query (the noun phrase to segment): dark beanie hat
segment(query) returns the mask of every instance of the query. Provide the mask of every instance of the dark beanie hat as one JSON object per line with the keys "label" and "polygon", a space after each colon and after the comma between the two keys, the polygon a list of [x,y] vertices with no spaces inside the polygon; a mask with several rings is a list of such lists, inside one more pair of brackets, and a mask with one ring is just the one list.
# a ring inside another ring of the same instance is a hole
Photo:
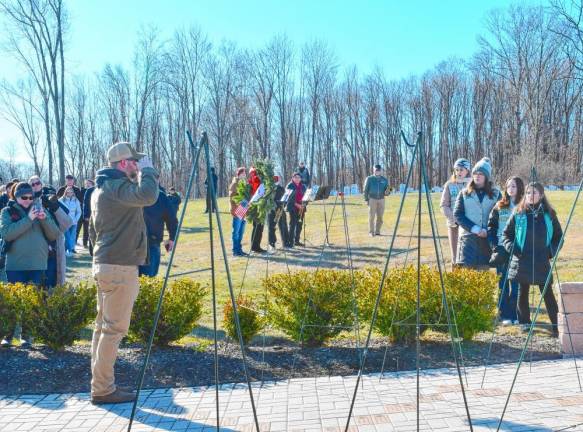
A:
{"label": "dark beanie hat", "polygon": [[32,195],[33,191],[31,185],[25,182],[19,182],[14,188],[13,193],[15,198],[18,198],[26,194],[28,194]]}

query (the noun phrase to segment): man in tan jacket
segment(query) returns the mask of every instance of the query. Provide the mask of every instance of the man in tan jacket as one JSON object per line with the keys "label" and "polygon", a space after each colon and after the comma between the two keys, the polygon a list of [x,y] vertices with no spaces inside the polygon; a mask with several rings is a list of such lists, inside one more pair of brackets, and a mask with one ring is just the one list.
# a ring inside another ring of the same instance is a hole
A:
{"label": "man in tan jacket", "polygon": [[155,203],[159,194],[158,175],[147,156],[134,150],[129,143],[121,142],[109,148],[107,155],[110,167],[97,172],[95,189],[91,198],[90,236],[94,246],[93,267],[93,274],[97,284],[97,318],[92,343],[92,364],[91,399],[93,404],[118,403],[129,402],[135,400],[135,394],[115,386],[114,366],[120,341],[128,332],[133,306],[139,291],[138,266],[147,263],[147,241],[146,228],[143,216],[143,208]]}

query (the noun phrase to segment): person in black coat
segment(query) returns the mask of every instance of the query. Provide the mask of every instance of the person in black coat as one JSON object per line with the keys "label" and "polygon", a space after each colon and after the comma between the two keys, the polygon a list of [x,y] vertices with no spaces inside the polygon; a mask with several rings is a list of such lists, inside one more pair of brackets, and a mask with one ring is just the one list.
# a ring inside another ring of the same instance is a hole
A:
{"label": "person in black coat", "polygon": [[90,248],[89,233],[89,219],[85,219],[85,208],[86,202],[85,198],[88,190],[94,188],[95,184],[93,180],[87,178],[84,182],[84,187],[82,190],[83,198],[80,202],[82,207],[82,216],[81,218],[83,230],[83,236],[82,238],[83,246],[88,249]]}
{"label": "person in black coat", "polygon": [[285,189],[281,184],[281,180],[279,176],[275,176],[274,180],[276,184],[274,197],[275,207],[268,215],[269,231],[269,242],[270,250],[273,251],[277,240],[276,235],[276,226],[279,226],[280,236],[280,240],[285,247],[287,241],[288,233],[286,216],[283,207],[284,204],[280,201],[285,193]]}
{"label": "person in black coat", "polygon": [[311,183],[311,175],[307,167],[306,167],[304,162],[303,161],[299,163],[297,170],[297,171],[300,175],[301,179],[301,183],[307,188],[310,187]]}
{"label": "person in black coat", "polygon": [[12,188],[15,183],[11,181],[6,184],[5,190],[0,197],[0,210],[7,206],[9,201],[10,201],[10,193]]}
{"label": "person in black coat", "polygon": [[144,218],[148,237],[149,261],[146,265],[139,266],[139,274],[151,277],[155,277],[158,273],[160,262],[161,252],[160,245],[163,241],[164,231],[164,224],[168,232],[168,239],[165,243],[165,247],[168,253],[173,249],[178,225],[176,214],[173,207],[170,203],[164,189],[161,186],[156,203],[151,206],[144,208]]}
{"label": "person in black coat", "polygon": [[215,193],[218,198],[218,177],[216,173],[215,172],[215,168],[211,167],[210,171],[211,175],[205,180],[206,192],[206,208],[204,213],[208,213],[209,210],[212,206],[214,212],[214,205],[211,201],[210,191],[209,184],[209,178],[211,178],[213,183]]}
{"label": "person in black coat", "polygon": [[[95,189],[94,182],[91,180],[86,180],[86,186],[90,186],[86,190],[84,195],[82,209],[82,217],[84,221],[84,227],[86,226],[88,227],[91,216],[91,197]],[[93,256],[93,246],[90,239],[88,237],[86,246],[88,249],[91,256]],[[84,231],[83,240],[85,244],[85,233],[86,231],[88,235],[88,228]]]}
{"label": "person in black coat", "polygon": [[179,194],[175,189],[174,187],[170,187],[167,195],[168,199],[176,214],[178,213],[179,207],[181,203],[181,198]]}
{"label": "person in black coat", "polygon": [[300,236],[302,228],[303,213],[306,211],[301,201],[306,190],[306,186],[302,182],[300,172],[295,172],[292,177],[292,181],[285,188],[292,191],[286,203],[286,210],[289,214],[290,218],[287,242],[286,246],[292,248],[295,246],[304,246],[300,241]]}
{"label": "person in black coat", "polygon": [[[519,322],[523,325],[524,331],[530,327],[530,311],[528,297],[530,285],[538,285],[541,294],[551,271],[550,261],[558,251],[563,232],[555,212],[545,196],[543,186],[537,182],[528,184],[525,192],[525,196],[509,220],[503,234],[503,247],[512,254],[509,269],[509,279],[519,282],[518,305],[517,309]],[[553,336],[557,335],[557,317],[558,309],[557,302],[552,289],[552,273],[544,298],[545,304],[551,322],[553,326]]]}

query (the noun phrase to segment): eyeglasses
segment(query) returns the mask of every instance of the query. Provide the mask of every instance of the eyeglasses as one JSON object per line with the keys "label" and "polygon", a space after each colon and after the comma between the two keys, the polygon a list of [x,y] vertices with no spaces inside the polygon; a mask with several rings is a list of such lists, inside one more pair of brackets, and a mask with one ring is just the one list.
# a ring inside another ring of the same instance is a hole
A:
{"label": "eyeglasses", "polygon": [[34,199],[33,196],[20,196],[22,197],[19,197],[21,200],[28,201],[26,200],[31,201]]}
{"label": "eyeglasses", "polygon": [[41,185],[43,184],[39,181],[35,182],[33,182],[32,181],[31,186],[36,186]]}

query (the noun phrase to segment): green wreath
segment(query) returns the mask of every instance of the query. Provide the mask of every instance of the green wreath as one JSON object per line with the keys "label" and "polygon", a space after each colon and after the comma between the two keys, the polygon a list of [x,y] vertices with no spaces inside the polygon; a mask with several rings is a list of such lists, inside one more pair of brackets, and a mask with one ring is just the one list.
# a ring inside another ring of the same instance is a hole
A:
{"label": "green wreath", "polygon": [[[252,165],[255,169],[258,176],[265,189],[265,195],[251,205],[246,215],[247,220],[254,223],[264,223],[269,212],[275,208],[274,196],[275,190],[275,182],[273,181],[274,171],[273,162],[266,158],[254,161]],[[251,193],[251,185],[245,180],[239,180],[236,192],[232,200],[237,204],[244,200],[249,200],[252,198]]]}

